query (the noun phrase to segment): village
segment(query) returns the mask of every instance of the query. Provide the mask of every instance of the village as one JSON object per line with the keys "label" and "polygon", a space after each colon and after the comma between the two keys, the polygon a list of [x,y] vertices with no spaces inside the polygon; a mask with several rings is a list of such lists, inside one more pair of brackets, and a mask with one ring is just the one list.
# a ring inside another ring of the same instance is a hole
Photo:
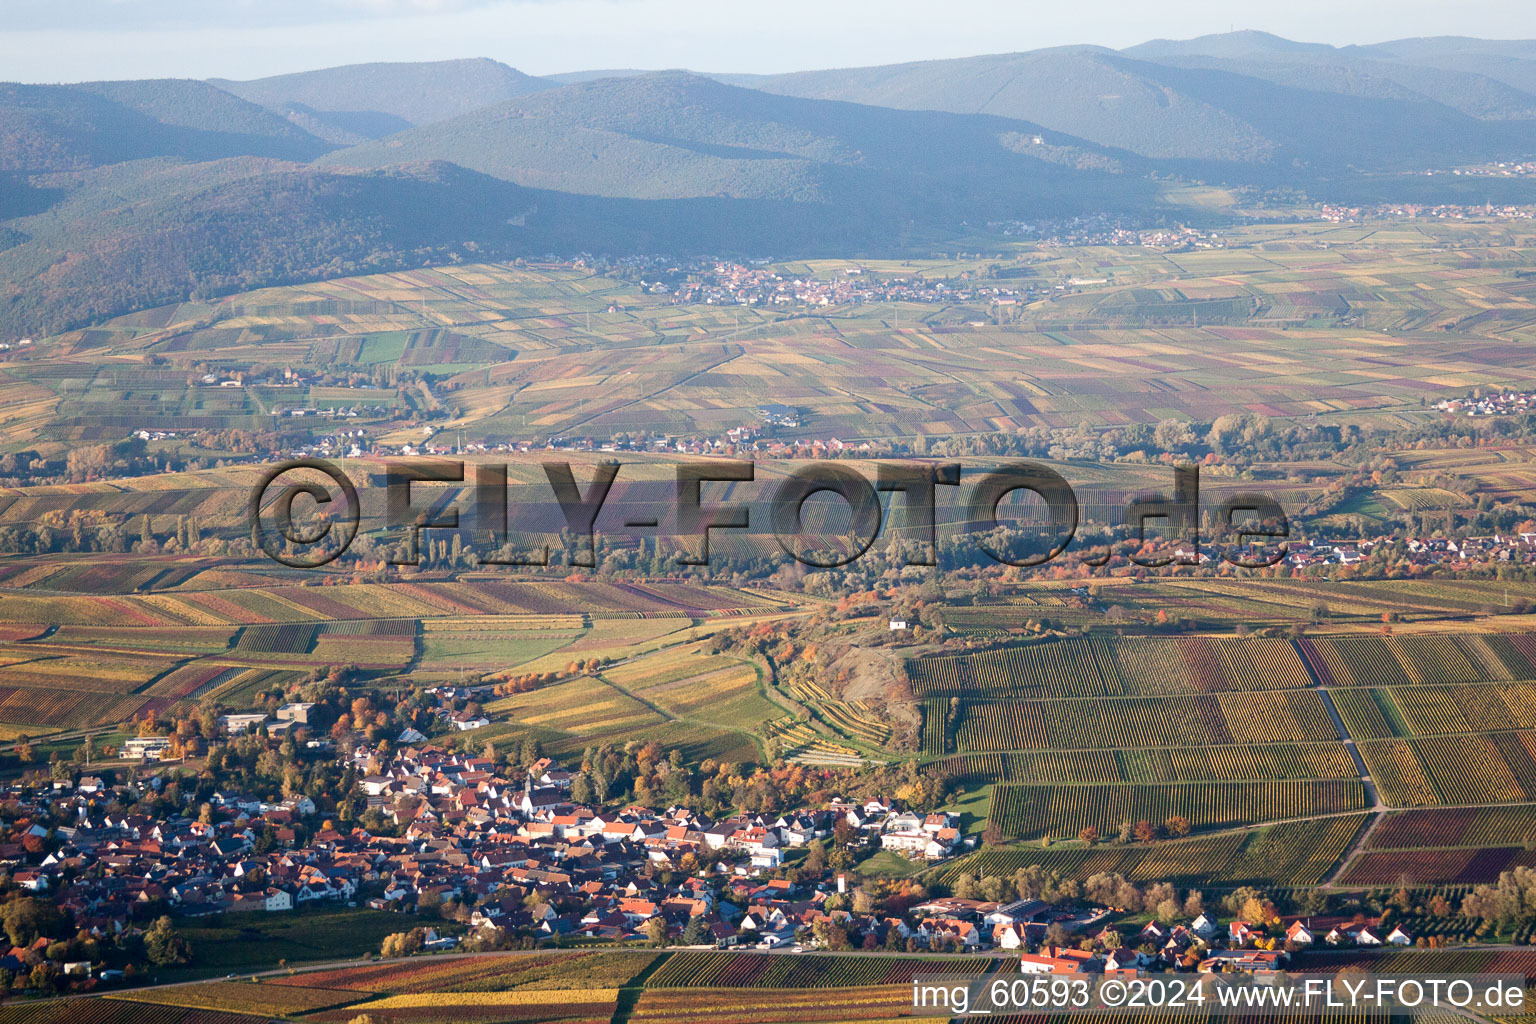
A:
{"label": "village", "polygon": [[[805,950],[1017,954],[1024,972],[1074,974],[1180,971],[1273,973],[1308,946],[1403,946],[1416,942],[1409,931],[1357,915],[1352,919],[1282,918],[1263,894],[1243,889],[1224,901],[1231,919],[1224,925],[1196,891],[1181,898],[1172,885],[1136,886],[1113,874],[1078,883],[1021,869],[1012,879],[966,880],[949,896],[935,897],[915,881],[872,877],[853,871],[855,858],[880,851],[930,865],[974,847],[953,813],[912,811],[885,797],[851,802],[833,796],[821,806],[708,819],[683,806],[607,808],[576,803],[571,794],[573,773],[544,756],[520,772],[501,771],[495,761],[415,740],[404,735],[399,745],[357,743],[337,759],[385,828],[345,827],[318,816],[315,801],[302,794],[275,800],[223,787],[179,813],[142,813],[134,808],[172,792],[182,780],[151,737],[138,747],[142,768],[17,781],[4,796],[10,832],[0,850],[14,905],[51,903],[62,916],[29,932],[7,929],[16,945],[0,952],[0,968],[17,988],[53,989],[141,980],[143,973],[110,953],[155,942],[174,951],[177,923],[363,907],[402,914],[402,930],[428,920],[421,951],[502,949],[533,945],[634,944],[799,953]],[[220,729],[253,735],[301,728],[302,709],[289,706],[275,720],[263,715],[224,716]],[[309,741],[309,748],[334,756],[328,741]]]}

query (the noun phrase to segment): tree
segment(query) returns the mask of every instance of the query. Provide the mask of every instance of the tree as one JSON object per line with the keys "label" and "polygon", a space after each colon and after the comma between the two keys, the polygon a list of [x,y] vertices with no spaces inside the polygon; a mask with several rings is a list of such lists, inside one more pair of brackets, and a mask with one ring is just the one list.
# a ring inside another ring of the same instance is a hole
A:
{"label": "tree", "polygon": [[1176,838],[1189,835],[1191,831],[1191,824],[1188,818],[1180,815],[1176,815],[1166,819],[1165,828],[1169,835]]}
{"label": "tree", "polygon": [[846,929],[832,919],[826,917],[822,917],[815,920],[812,927],[813,935],[822,948],[832,951],[843,951],[850,948]]}
{"label": "tree", "polygon": [[821,840],[817,839],[808,843],[806,856],[802,866],[806,872],[820,875],[825,871],[827,866],[826,850]]}
{"label": "tree", "polygon": [[54,934],[63,924],[63,917],[56,904],[28,897],[20,897],[8,901],[0,911],[0,926],[14,946],[28,946],[39,937]]}
{"label": "tree", "polygon": [[1079,832],[1078,837],[1080,841],[1089,846],[1095,845],[1101,840],[1098,831],[1092,826],[1086,826]]}
{"label": "tree", "polygon": [[707,924],[701,916],[695,916],[690,918],[682,933],[682,944],[692,946],[704,944],[707,939]]}
{"label": "tree", "polygon": [[187,941],[176,933],[168,916],[160,916],[144,934],[145,953],[150,962],[158,966],[188,963],[191,958],[191,951]]}
{"label": "tree", "polygon": [[406,932],[393,933],[385,937],[381,944],[381,957],[388,959],[407,956],[420,950],[425,942],[425,930],[421,928],[416,928]]}
{"label": "tree", "polygon": [[645,927],[648,944],[654,948],[663,948],[667,945],[668,937],[668,929],[666,919],[660,916],[656,916],[647,921]]}
{"label": "tree", "polygon": [[1156,827],[1146,820],[1139,820],[1134,827],[1134,835],[1137,841],[1144,842],[1148,842],[1156,838]]}

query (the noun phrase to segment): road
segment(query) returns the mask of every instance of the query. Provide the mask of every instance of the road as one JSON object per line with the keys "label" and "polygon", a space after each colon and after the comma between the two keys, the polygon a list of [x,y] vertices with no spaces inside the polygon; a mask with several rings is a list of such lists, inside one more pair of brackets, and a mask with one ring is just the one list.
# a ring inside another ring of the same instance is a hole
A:
{"label": "road", "polygon": [[[1368,801],[1368,808],[1375,813],[1327,876],[1320,881],[1319,888],[1334,888],[1347,869],[1365,848],[1371,836],[1384,819],[1387,809],[1380,797],[1378,789],[1356,744],[1336,706],[1329,688],[1318,684],[1317,690],[1337,732],[1338,737],[1351,757],[1361,781]],[[1312,669],[1308,666],[1309,675]]]}

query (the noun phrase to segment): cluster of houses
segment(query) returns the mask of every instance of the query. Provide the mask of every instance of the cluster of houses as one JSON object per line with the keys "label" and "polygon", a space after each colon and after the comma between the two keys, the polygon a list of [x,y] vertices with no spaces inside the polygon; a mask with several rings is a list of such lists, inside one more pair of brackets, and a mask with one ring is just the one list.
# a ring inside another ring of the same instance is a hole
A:
{"label": "cluster of houses", "polygon": [[[399,747],[381,764],[376,750],[361,745],[342,755],[356,771],[368,805],[398,826],[399,835],[378,835],[357,827],[316,826],[317,805],[304,795],[276,801],[227,790],[213,793],[206,810],[161,817],[103,808],[131,807],[162,788],[162,777],[145,767],[136,779],[109,787],[97,775],[10,789],[19,816],[0,856],[14,886],[56,903],[72,917],[71,930],[111,939],[151,912],[183,917],[291,911],[303,905],[330,903],[419,912],[450,906],[469,932],[616,940],[654,937],[658,920],[671,940],[698,946],[774,948],[835,928],[853,948],[1018,951],[1025,971],[1063,973],[1168,970],[1272,971],[1284,960],[1265,930],[1239,921],[1222,930],[1208,913],[1180,926],[1152,922],[1129,940],[1106,924],[1111,908],[1020,900],[1004,903],[940,897],[897,913],[854,910],[845,875],[826,872],[771,878],[787,850],[829,838],[844,821],[870,844],[918,858],[944,857],[964,846],[952,815],[909,813],[885,798],[711,821],[686,808],[603,810],[570,801],[571,773],[545,758],[512,781],[488,759],[423,745]],[[1330,928],[1322,941],[1363,946],[1412,945],[1411,934],[1358,920]],[[1298,919],[1283,934],[1288,949],[1317,941],[1312,922]],[[452,947],[455,937],[439,935],[434,948]]]}
{"label": "cluster of houses", "polygon": [[[1436,204],[1384,203],[1369,207],[1355,207],[1338,204],[1323,204],[1319,211],[1320,219],[1333,223],[1358,222],[1369,219],[1446,220],[1458,221],[1476,217],[1507,219],[1529,219],[1536,216],[1536,207],[1527,205],[1459,204]],[[1427,171],[1425,175],[1444,174],[1461,175],[1468,172],[1461,169],[1450,171]]]}
{"label": "cluster of houses", "polygon": [[[152,902],[180,916],[287,911],[313,901],[361,902],[382,909],[417,910],[454,901],[471,908],[470,928],[493,926],[540,934],[622,939],[644,935],[649,921],[661,916],[678,935],[697,916],[713,943],[779,944],[823,917],[835,883],[827,877],[805,887],[766,877],[792,848],[829,838],[843,820],[874,844],[918,857],[941,857],[964,845],[952,815],[907,813],[884,798],[856,803],[834,800],[823,808],[709,820],[686,808],[600,810],[570,802],[571,774],[545,758],[516,781],[507,780],[489,759],[406,744],[381,765],[374,750],[363,745],[344,755],[357,768],[366,802],[399,828],[399,836],[373,835],[363,829],[318,828],[301,845],[295,826],[313,819],[317,808],[306,796],[275,802],[233,792],[216,792],[202,821],[188,814],[161,820],[140,814],[109,814],[97,809],[115,800],[130,807],[160,779],[108,789],[96,777],[58,783],[34,799],[74,823],[52,832],[59,846],[35,864],[12,850],[13,883],[58,900],[84,930],[109,936],[131,926],[134,908]],[[285,707],[275,720],[262,715],[229,716],[220,725],[229,732],[281,726],[303,712]],[[893,923],[846,915],[838,921],[852,935],[876,934],[883,943]],[[662,869],[686,864],[689,854],[715,867],[666,885],[656,880]]]}
{"label": "cluster of houses", "polygon": [[1487,416],[1516,415],[1536,411],[1536,392],[1499,391],[1489,394],[1442,400],[1435,404],[1434,409],[1454,414],[1470,416]]}
{"label": "cluster of houses", "polygon": [[1117,218],[1104,214],[1092,214],[1061,221],[988,221],[987,228],[1006,237],[1033,238],[1053,246],[1126,246],[1143,247],[1172,252],[1227,248],[1227,240],[1217,231],[1209,231],[1186,226],[1145,229],[1124,224]]}
{"label": "cluster of houses", "polygon": [[[1450,568],[1464,568],[1473,564],[1497,561],[1516,564],[1536,563],[1536,532],[1501,532],[1488,536],[1464,537],[1410,537],[1403,542],[1404,553],[1396,560],[1420,567],[1442,566]],[[1355,565],[1365,561],[1380,544],[1395,545],[1398,538],[1367,539],[1349,542],[1305,542],[1288,546],[1285,563],[1297,569],[1331,565]]]}
{"label": "cluster of houses", "polygon": [[1413,945],[1414,937],[1400,925],[1387,930],[1363,921],[1333,924],[1324,935],[1310,918],[1296,918],[1283,930],[1283,947],[1266,935],[1268,930],[1238,919],[1222,929],[1210,913],[1202,913],[1186,925],[1150,921],[1130,938],[1108,927],[1075,948],[1046,944],[1046,926],[1035,921],[1036,916],[1055,910],[1037,901],[1027,901],[990,911],[981,920],[994,923],[994,946],[1001,949],[1036,949],[1020,953],[1021,970],[1026,973],[1071,974],[1141,974],[1164,969],[1209,973],[1272,974],[1288,964],[1291,950],[1309,948],[1321,940],[1333,946],[1383,947]]}
{"label": "cluster of houses", "polygon": [[668,294],[674,304],[701,304],[759,306],[824,306],[898,302],[944,304],[1006,301],[1011,304],[1028,297],[1029,288],[977,285],[964,281],[957,284],[917,277],[882,277],[868,274],[862,266],[850,266],[833,278],[787,277],[765,267],[722,262],[692,276],[696,279],[672,285],[660,281],[644,286],[652,294]]}

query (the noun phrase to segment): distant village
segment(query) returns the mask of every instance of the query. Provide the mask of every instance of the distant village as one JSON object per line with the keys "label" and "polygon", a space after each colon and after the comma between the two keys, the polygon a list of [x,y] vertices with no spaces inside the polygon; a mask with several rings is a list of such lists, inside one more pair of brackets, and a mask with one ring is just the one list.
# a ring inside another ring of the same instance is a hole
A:
{"label": "distant village", "polygon": [[1500,391],[1484,395],[1480,394],[1462,398],[1441,400],[1435,404],[1434,409],[1459,415],[1472,416],[1494,416],[1515,415],[1536,412],[1536,391]]}
{"label": "distant village", "polygon": [[1371,206],[1352,206],[1340,204],[1322,204],[1317,214],[1321,220],[1333,223],[1358,222],[1371,219],[1406,220],[1466,220],[1476,218],[1524,219],[1536,218],[1536,206],[1526,205],[1381,203]]}
{"label": "distant village", "polygon": [[821,306],[900,302],[947,305],[978,302],[1012,305],[1028,297],[1031,289],[980,284],[965,279],[955,283],[921,277],[893,277],[870,274],[858,266],[847,268],[834,278],[822,279],[806,276],[786,277],[771,269],[719,262],[710,271],[695,276],[701,279],[670,287],[663,282],[644,286],[651,293],[670,294],[673,304],[769,306],[782,305]]}

